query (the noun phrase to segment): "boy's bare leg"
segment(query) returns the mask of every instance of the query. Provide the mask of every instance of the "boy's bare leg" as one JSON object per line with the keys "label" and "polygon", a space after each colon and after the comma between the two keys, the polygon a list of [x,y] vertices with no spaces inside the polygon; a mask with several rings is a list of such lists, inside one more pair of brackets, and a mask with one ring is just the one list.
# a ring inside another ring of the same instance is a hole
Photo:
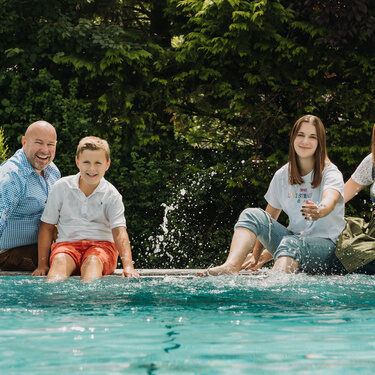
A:
{"label": "boy's bare leg", "polygon": [[57,282],[62,281],[69,277],[73,273],[76,268],[76,265],[73,259],[70,255],[63,253],[58,253],[53,259],[51,266],[47,275],[47,282]]}
{"label": "boy's bare leg", "polygon": [[102,276],[103,268],[103,264],[99,257],[98,257],[94,255],[89,255],[85,260],[82,265],[81,268],[81,279],[85,281],[89,281],[103,277]]}
{"label": "boy's bare leg", "polygon": [[214,275],[221,275],[226,274],[231,275],[236,274],[240,271],[241,267],[245,260],[249,252],[253,249],[256,242],[256,237],[254,233],[247,229],[242,227],[238,227],[235,231],[232,240],[229,254],[225,263],[219,266],[212,268],[206,269],[208,270],[202,272],[198,272],[197,276]]}
{"label": "boy's bare leg", "polygon": [[298,269],[298,262],[294,259],[290,257],[285,256],[281,256],[276,260],[272,269],[276,271],[281,271],[288,274],[291,273],[297,273]]}

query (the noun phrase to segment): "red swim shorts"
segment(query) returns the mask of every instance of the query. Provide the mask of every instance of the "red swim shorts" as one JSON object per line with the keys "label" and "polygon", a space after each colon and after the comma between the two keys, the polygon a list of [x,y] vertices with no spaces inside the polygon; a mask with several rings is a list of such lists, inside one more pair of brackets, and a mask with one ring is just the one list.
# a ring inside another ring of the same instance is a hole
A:
{"label": "red swim shorts", "polygon": [[97,256],[103,262],[103,276],[113,273],[117,265],[118,253],[115,244],[109,241],[97,241],[81,240],[83,241],[61,242],[54,243],[51,248],[50,265],[52,264],[53,259],[57,254],[64,253],[72,257],[76,265],[75,273],[80,274],[80,268],[87,257],[91,255]]}

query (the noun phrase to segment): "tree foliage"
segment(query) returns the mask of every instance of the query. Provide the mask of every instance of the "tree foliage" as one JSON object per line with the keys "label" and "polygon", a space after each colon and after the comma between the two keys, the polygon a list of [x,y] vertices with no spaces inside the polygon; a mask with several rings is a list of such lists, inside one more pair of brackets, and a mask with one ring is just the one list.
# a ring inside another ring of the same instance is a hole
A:
{"label": "tree foliage", "polygon": [[[296,119],[307,112],[320,116],[327,129],[329,155],[348,178],[356,165],[370,151],[369,136],[375,119],[374,106],[374,60],[372,52],[375,40],[374,27],[375,4],[367,0],[350,1],[265,1],[175,1],[173,12],[179,14],[181,21],[179,27],[179,42],[176,46],[176,58],[185,68],[174,77],[179,92],[170,106],[174,109],[177,131],[194,140],[232,147],[251,147],[254,154],[273,162],[276,168],[286,161],[289,129]],[[356,202],[357,210],[363,210]]]}
{"label": "tree foliage", "polygon": [[5,140],[4,132],[2,128],[0,128],[0,164],[7,160],[8,156],[8,147],[6,143],[6,138]]}

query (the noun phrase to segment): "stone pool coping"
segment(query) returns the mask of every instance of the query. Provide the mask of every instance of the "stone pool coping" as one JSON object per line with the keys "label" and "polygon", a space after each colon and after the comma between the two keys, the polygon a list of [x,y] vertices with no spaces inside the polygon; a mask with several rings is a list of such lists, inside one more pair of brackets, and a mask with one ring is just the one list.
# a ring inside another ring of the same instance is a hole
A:
{"label": "stone pool coping", "polygon": [[[197,272],[204,270],[202,269],[137,269],[141,277],[159,277],[172,276],[185,277],[196,276]],[[5,276],[18,276],[22,275],[27,276],[31,275],[31,272],[11,271],[0,271],[0,277]],[[114,273],[110,276],[121,276],[122,272],[122,269],[116,269]],[[254,275],[254,271],[241,271],[239,275]]]}

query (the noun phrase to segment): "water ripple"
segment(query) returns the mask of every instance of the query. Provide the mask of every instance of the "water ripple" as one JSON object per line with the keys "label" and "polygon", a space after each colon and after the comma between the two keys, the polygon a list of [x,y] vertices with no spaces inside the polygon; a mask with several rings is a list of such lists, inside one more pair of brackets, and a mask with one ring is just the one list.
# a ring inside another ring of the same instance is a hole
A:
{"label": "water ripple", "polygon": [[206,278],[188,277],[142,278],[138,280],[129,280],[118,277],[107,277],[89,284],[82,283],[79,278],[74,277],[60,284],[47,284],[44,279],[20,276],[0,277],[0,352],[0,373],[54,373],[65,374],[82,372],[95,374],[110,373],[154,374],[199,373],[209,374],[244,373],[267,373],[304,374],[309,367],[309,374],[371,373],[375,360],[373,354],[375,343],[372,333],[375,329],[375,278],[364,275],[330,276],[312,276],[301,274],[288,276],[262,271],[251,276]]}

